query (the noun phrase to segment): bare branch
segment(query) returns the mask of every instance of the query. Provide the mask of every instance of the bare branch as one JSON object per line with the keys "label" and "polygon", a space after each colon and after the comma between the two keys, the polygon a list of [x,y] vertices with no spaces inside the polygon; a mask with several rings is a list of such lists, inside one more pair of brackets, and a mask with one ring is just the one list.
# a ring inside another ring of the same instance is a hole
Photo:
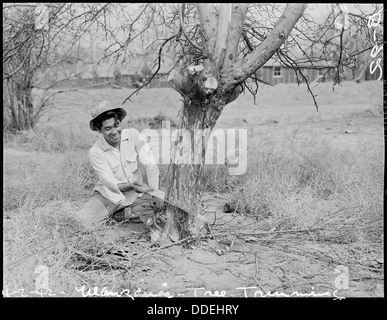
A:
{"label": "bare branch", "polygon": [[[291,58],[284,52],[280,49],[278,49],[278,56],[281,61],[283,65],[287,66],[293,69],[296,74],[298,85],[299,83],[298,74],[300,74],[300,75],[306,84],[307,85],[307,89],[311,96],[313,100],[316,111],[318,111],[318,105],[316,99],[315,100],[316,95],[314,95],[310,87],[310,83],[309,79],[305,76],[299,67],[299,63],[298,63]],[[286,62],[281,59],[282,56],[286,61]]]}
{"label": "bare branch", "polygon": [[285,10],[279,19],[271,33],[264,40],[253,52],[249,54],[241,61],[236,65],[235,72],[232,76],[233,80],[226,86],[226,90],[238,83],[240,83],[249,77],[253,73],[266,63],[278,48],[282,45],[289,35],[294,26],[300,18],[306,8],[306,4],[287,4]]}
{"label": "bare branch", "polygon": [[220,4],[220,9],[218,25],[218,29],[216,42],[215,49],[215,63],[217,70],[215,71],[220,71],[223,65],[226,55],[227,43],[229,31],[231,20],[231,8],[232,10],[231,4]]}
{"label": "bare branch", "polygon": [[248,8],[248,4],[243,4],[237,3],[239,4],[233,4],[232,7],[231,23],[230,25],[227,43],[226,57],[224,67],[226,69],[230,68],[232,64],[234,64],[237,60],[238,46],[241,36],[243,28],[243,25]]}
{"label": "bare branch", "polygon": [[215,49],[217,29],[217,22],[215,8],[214,4],[197,3],[198,12],[200,23],[202,33],[204,36],[204,44],[205,56],[212,57]]}
{"label": "bare branch", "polygon": [[61,10],[63,9],[66,4],[67,3],[62,3],[64,4],[60,4],[57,8],[56,6],[56,9],[51,15],[49,19],[49,21],[50,21],[54,20]]}
{"label": "bare branch", "polygon": [[165,40],[159,49],[158,62],[158,66],[156,70],[153,74],[148,80],[148,81],[144,83],[141,87],[138,88],[125,99],[122,103],[123,105],[128,99],[130,102],[130,99],[133,95],[138,93],[142,88],[149,84],[152,80],[158,73],[160,69],[161,65],[161,58],[162,50],[166,43],[167,43],[171,40],[177,36],[178,35],[174,35]]}
{"label": "bare branch", "polygon": [[32,45],[31,45],[28,50],[28,52],[25,56],[23,60],[20,64],[16,69],[17,70],[12,71],[11,73],[7,73],[3,71],[3,72],[5,75],[5,77],[3,77],[3,81],[4,80],[8,78],[13,78],[11,77],[17,73],[17,72],[21,70],[21,69],[24,65],[28,58],[30,58],[30,54],[33,47]]}
{"label": "bare branch", "polygon": [[180,7],[179,5],[179,14],[181,26],[181,29],[183,34],[190,44],[195,48],[200,51],[203,51],[203,49],[194,43],[186,33],[185,31],[184,18],[184,5],[183,3]]}
{"label": "bare branch", "polygon": [[339,84],[340,82],[340,68],[342,59],[343,51],[343,41],[344,25],[343,27],[340,34],[340,52],[339,57],[336,68],[337,70],[335,78],[334,79],[336,85],[336,83]]}

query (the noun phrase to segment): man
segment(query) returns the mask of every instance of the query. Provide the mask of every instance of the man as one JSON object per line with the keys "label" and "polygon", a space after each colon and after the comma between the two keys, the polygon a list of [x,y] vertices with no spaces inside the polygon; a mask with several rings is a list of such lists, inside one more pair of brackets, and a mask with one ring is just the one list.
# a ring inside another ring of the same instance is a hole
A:
{"label": "man", "polygon": [[[98,181],[94,189],[92,198],[78,214],[78,216],[86,226],[91,227],[94,223],[110,217],[117,221],[131,220],[147,224],[149,216],[152,212],[156,212],[162,208],[162,200],[150,195],[155,190],[159,189],[159,170],[149,146],[139,132],[134,129],[122,129],[121,122],[126,115],[126,110],[112,106],[107,100],[97,104],[92,112],[92,118],[89,124],[91,130],[98,131],[101,135],[99,139],[91,148],[89,152],[90,162],[98,177]],[[140,164],[144,164],[148,185],[144,184]]]}

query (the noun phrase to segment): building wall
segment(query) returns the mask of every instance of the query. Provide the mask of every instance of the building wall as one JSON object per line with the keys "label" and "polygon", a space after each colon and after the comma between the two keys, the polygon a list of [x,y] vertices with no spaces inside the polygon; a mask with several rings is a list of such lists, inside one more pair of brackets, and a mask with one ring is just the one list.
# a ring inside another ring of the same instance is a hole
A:
{"label": "building wall", "polygon": [[[265,66],[257,71],[257,75],[259,79],[268,83],[274,85],[281,83],[297,83],[297,79],[295,71],[291,68],[281,67],[281,75],[279,76],[274,75],[274,66]],[[318,70],[305,68],[301,70],[305,77],[312,83],[318,76]],[[306,81],[298,74],[298,81],[302,82]]]}

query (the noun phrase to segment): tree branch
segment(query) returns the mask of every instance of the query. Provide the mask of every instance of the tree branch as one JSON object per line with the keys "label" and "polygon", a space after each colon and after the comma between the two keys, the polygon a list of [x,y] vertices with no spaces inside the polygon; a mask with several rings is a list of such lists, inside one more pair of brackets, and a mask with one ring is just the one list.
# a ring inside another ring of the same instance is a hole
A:
{"label": "tree branch", "polygon": [[246,79],[253,73],[261,67],[272,57],[275,52],[284,42],[288,37],[293,28],[302,15],[308,4],[287,4],[285,10],[277,22],[272,31],[255,50],[235,65],[234,70],[230,75],[231,78],[225,86],[224,90],[227,90],[242,82]]}
{"label": "tree branch", "polygon": [[30,58],[31,51],[33,47],[33,45],[31,45],[23,60],[20,64],[15,70],[10,73],[3,72],[5,75],[5,77],[3,77],[3,81],[4,80],[8,78],[12,78],[12,76],[16,74],[23,66],[27,60],[29,58]]}
{"label": "tree branch", "polygon": [[205,55],[211,57],[213,55],[215,47],[217,30],[217,21],[216,17],[215,6],[212,4],[197,3],[198,12],[201,28],[202,33],[204,36],[204,47]]}
{"label": "tree branch", "polygon": [[343,41],[344,25],[340,33],[340,44],[339,49],[340,47],[340,52],[338,62],[336,68],[337,70],[336,75],[334,79],[334,84],[340,84],[340,68],[342,59],[343,47]]}
{"label": "tree branch", "polygon": [[221,71],[226,55],[227,43],[229,31],[231,20],[231,4],[220,4],[220,10],[218,24],[218,29],[216,42],[215,49],[214,54],[215,52],[215,61],[216,71]]}
{"label": "tree branch", "polygon": [[247,36],[246,32],[243,32],[242,35],[245,42],[247,46],[251,53],[254,49],[248,37]]}
{"label": "tree branch", "polygon": [[194,43],[187,35],[185,31],[184,18],[184,11],[183,13],[184,8],[184,4],[183,3],[180,7],[179,5],[179,14],[181,29],[183,34],[190,44],[195,48],[200,51],[203,51],[203,49]]}
{"label": "tree branch", "polygon": [[153,74],[148,80],[148,81],[144,83],[141,87],[138,88],[125,99],[122,103],[122,106],[128,99],[130,102],[130,99],[133,95],[137,93],[144,87],[150,83],[157,74],[160,69],[161,65],[161,56],[163,47],[171,40],[177,36],[177,34],[174,35],[166,39],[165,40],[159,49],[158,58],[158,65],[157,69]]}
{"label": "tree branch", "polygon": [[[51,15],[49,19],[49,23],[50,22],[55,19],[55,18],[63,8],[66,4],[67,3],[62,3],[64,4],[61,4],[57,7],[56,7],[54,12]],[[44,4],[47,5],[49,4]]]}
{"label": "tree branch", "polygon": [[[318,97],[312,91],[310,87],[310,83],[309,79],[305,76],[299,67],[299,64],[288,56],[287,54],[280,49],[278,51],[278,56],[282,64],[293,69],[296,74],[297,78],[297,81],[298,85],[300,84],[297,72],[298,72],[305,82],[306,83],[308,92],[311,94],[317,113],[318,111],[318,107],[319,107],[315,98]],[[281,59],[281,56],[287,61],[285,62]],[[315,67],[312,68],[315,69]]]}
{"label": "tree branch", "polygon": [[231,22],[229,29],[227,44],[226,55],[224,66],[225,69],[227,69],[234,64],[237,59],[238,51],[238,46],[241,36],[243,28],[243,25],[248,8],[248,4],[242,4],[238,3],[232,5],[232,9]]}

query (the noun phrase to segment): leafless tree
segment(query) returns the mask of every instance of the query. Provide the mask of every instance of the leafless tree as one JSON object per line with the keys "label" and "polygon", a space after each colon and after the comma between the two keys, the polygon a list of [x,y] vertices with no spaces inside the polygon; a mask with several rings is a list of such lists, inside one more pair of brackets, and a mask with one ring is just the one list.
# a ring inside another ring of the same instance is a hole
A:
{"label": "leafless tree", "polygon": [[[361,12],[356,14],[344,12],[343,6],[333,4],[331,13],[324,23],[318,23],[306,10],[307,4],[195,4],[175,4],[162,9],[156,5],[150,6],[152,14],[160,13],[158,20],[153,16],[152,24],[156,27],[157,22],[166,23],[171,31],[151,44],[159,43],[159,55],[173,47],[176,57],[176,64],[168,79],[173,88],[181,94],[183,102],[181,113],[180,128],[191,133],[190,138],[181,135],[175,146],[173,156],[177,157],[184,151],[194,157],[195,150],[205,149],[209,134],[199,139],[194,135],[195,129],[206,130],[210,133],[226,105],[233,101],[246,89],[256,96],[262,81],[255,73],[271,58],[275,58],[283,65],[294,69],[300,81],[305,81],[316,107],[318,104],[301,67],[307,64],[312,68],[323,68],[335,84],[340,82],[345,71],[355,65],[356,58],[369,48],[367,44],[359,40],[370,35],[367,24],[368,16]],[[202,161],[195,165],[192,157],[188,163],[173,162],[169,165],[167,199],[177,202],[198,212],[202,190],[200,180],[203,170],[205,152],[202,152]],[[196,218],[169,207],[162,217],[154,217],[154,228],[155,238],[164,241],[176,230],[180,239],[190,235],[198,236],[204,225]],[[357,34],[361,32],[364,36],[355,38],[348,36],[350,24]],[[379,29],[376,39],[380,46],[382,42],[382,34]],[[158,64],[156,60],[154,75],[158,73]],[[380,9],[376,4],[374,13]]]}
{"label": "leafless tree", "polygon": [[313,41],[312,44],[316,51],[320,53],[319,59],[330,65],[330,68],[326,68],[326,76],[334,79],[334,83],[338,83],[342,80],[354,80],[358,82],[363,78],[366,69],[370,67],[370,63],[372,59],[372,50],[375,45],[381,47],[383,42],[383,23],[382,19],[373,29],[370,25],[375,23],[382,15],[382,5],[375,4],[373,10],[367,14],[363,11],[362,6],[356,5],[357,13],[347,12],[346,24],[337,23],[340,13],[336,6],[333,6],[332,12],[327,16],[325,25],[321,26],[317,30],[319,38]]}
{"label": "leafless tree", "polygon": [[[3,4],[3,98],[4,112],[10,112],[4,117],[10,116],[11,120],[8,124],[11,129],[22,130],[32,128],[38,119],[40,110],[44,108],[44,106],[36,112],[33,105],[31,93],[33,76],[36,71],[46,63],[50,45],[47,41],[47,32],[46,27],[42,25],[43,21],[36,23],[35,9],[36,5],[31,6],[27,4],[20,5],[16,4]],[[51,17],[47,16],[42,19],[49,19],[54,20],[64,6],[60,5],[52,14]]]}
{"label": "leafless tree", "polygon": [[[59,3],[54,4],[22,3],[3,3],[3,103],[4,129],[17,131],[33,129],[41,116],[53,106],[53,96],[59,92],[51,89],[68,78],[76,76],[76,72],[68,67],[73,66],[80,60],[89,59],[88,55],[82,55],[83,51],[80,45],[80,40],[94,25],[94,20],[104,13],[108,5]],[[40,99],[34,99],[32,92],[34,88],[41,89]]]}

